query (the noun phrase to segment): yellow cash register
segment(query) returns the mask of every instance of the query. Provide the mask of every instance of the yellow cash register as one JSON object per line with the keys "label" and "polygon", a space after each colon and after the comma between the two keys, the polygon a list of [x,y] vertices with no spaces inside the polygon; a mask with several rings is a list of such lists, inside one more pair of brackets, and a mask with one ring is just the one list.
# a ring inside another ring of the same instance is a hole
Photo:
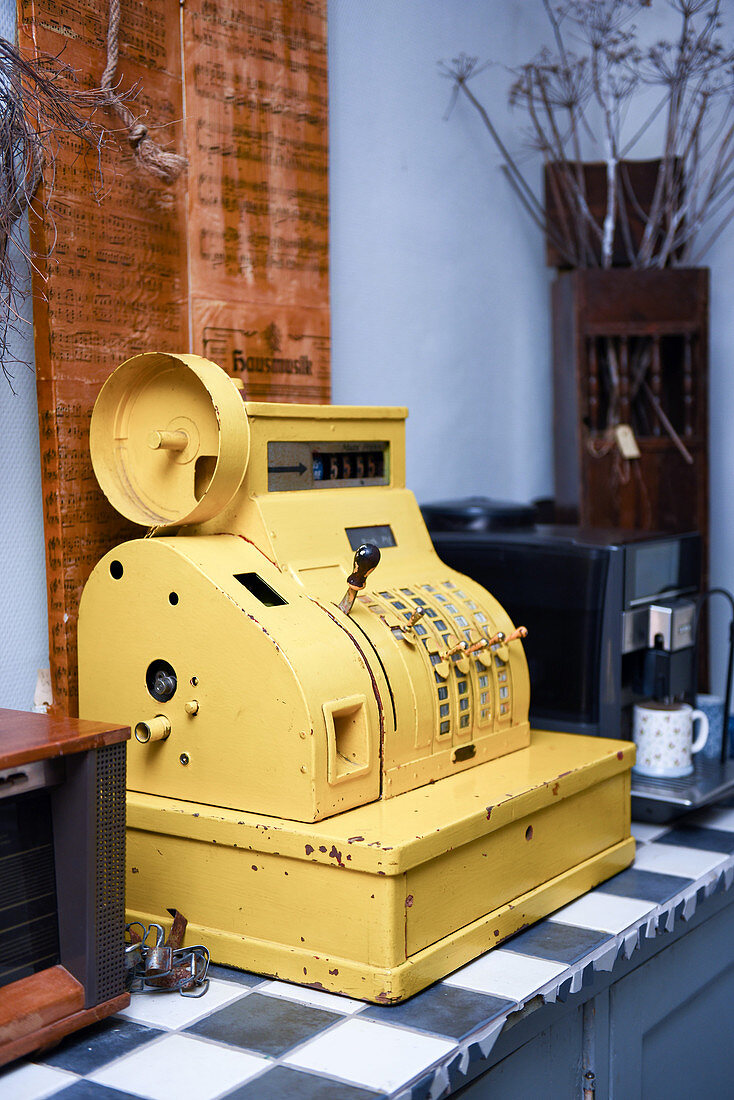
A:
{"label": "yellow cash register", "polygon": [[629,772],[634,750],[630,743],[529,730],[529,676],[521,639],[524,632],[487,591],[437,558],[414,498],[405,487],[404,409],[250,403],[220,367],[198,356],[151,353],[135,356],[116,370],[99,393],[89,437],[96,476],[113,507],[147,531],[108,554],[95,568],[82,595],[79,622],[80,716],[133,726],[128,762],[127,919],[156,920],[170,907],[186,914],[190,936],[208,945],[215,961],[380,1003],[404,999],[631,863]]}

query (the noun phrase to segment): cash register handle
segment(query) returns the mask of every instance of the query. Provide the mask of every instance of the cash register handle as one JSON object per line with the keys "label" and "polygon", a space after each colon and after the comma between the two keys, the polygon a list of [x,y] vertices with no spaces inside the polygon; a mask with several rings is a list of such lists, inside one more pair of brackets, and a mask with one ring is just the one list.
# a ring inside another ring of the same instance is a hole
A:
{"label": "cash register handle", "polygon": [[366,579],[379,563],[381,556],[379,548],[375,545],[367,543],[359,547],[354,555],[353,572],[347,579],[348,588],[338,606],[347,616],[351,612],[357,592],[363,590],[366,584]]}

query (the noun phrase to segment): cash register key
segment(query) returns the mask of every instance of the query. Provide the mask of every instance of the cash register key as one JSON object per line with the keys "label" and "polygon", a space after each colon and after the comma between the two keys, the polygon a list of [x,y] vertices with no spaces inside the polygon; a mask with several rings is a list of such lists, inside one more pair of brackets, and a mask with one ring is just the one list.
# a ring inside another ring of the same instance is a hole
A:
{"label": "cash register key", "polygon": [[390,630],[394,631],[397,630],[402,630],[402,624],[398,617],[388,609],[384,613],[380,615],[380,618]]}
{"label": "cash register key", "polygon": [[367,578],[379,564],[381,556],[379,548],[373,544],[364,544],[358,548],[354,556],[352,573],[347,579],[348,588],[338,606],[345,614],[350,615],[357,593],[365,587]]}
{"label": "cash register key", "polygon": [[527,636],[527,630],[523,625],[514,629],[509,635],[499,632],[489,642],[491,649],[491,653],[501,664],[506,664],[509,660],[509,644]]}
{"label": "cash register key", "polygon": [[426,607],[416,607],[407,623],[406,629],[412,631],[416,625],[426,613]]}
{"label": "cash register key", "polygon": [[[444,678],[448,675],[448,671],[452,663],[457,670],[463,674],[467,674],[470,669],[470,663],[466,654],[468,647],[467,642],[461,640],[447,650],[440,654],[441,664],[446,667],[446,672],[440,673]],[[459,655],[457,660],[453,661],[450,660],[457,655]]]}
{"label": "cash register key", "polygon": [[417,644],[417,636],[414,632],[414,627],[425,614],[425,608],[419,608],[414,610],[407,621],[398,620],[393,616],[383,616],[384,620],[390,627],[394,636],[399,640],[404,642],[413,647]]}

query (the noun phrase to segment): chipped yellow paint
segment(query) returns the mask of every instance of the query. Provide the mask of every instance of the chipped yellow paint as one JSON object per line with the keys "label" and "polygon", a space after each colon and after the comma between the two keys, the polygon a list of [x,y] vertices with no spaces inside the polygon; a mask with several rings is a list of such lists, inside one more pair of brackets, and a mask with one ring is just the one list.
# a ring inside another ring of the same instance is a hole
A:
{"label": "chipped yellow paint", "polygon": [[[529,680],[522,643],[488,646],[498,631],[510,636],[514,624],[490,592],[441,563],[434,550],[414,496],[405,487],[405,409],[246,403],[223,370],[196,356],[147,353],[128,360],[106,381],[95,406],[90,437],[95,470],[111,502],[131,520],[158,525],[153,536],[123,544],[107,554],[93,571],[81,598],[78,635],[80,716],[139,726],[162,715],[172,730],[165,740],[129,743],[128,786],[139,792],[312,822],[461,773],[529,744]],[[376,449],[384,454],[384,477],[330,483],[313,480],[313,453],[337,446]],[[393,535],[350,616],[338,607],[353,565],[347,530],[376,527]],[[178,686],[172,698],[157,702],[146,687],[146,669],[162,659],[176,672]],[[459,642],[486,646],[476,654],[443,661],[439,655]],[[406,623],[418,599],[429,609],[415,633]],[[307,489],[292,486],[280,469],[303,469]],[[276,595],[272,604],[246,585],[253,576]],[[173,434],[187,436],[183,451],[156,445]],[[272,446],[297,464],[282,467],[268,457]]]}
{"label": "chipped yellow paint", "polygon": [[[510,617],[489,592],[437,559],[414,496],[405,487],[405,409],[248,404],[222,370],[197,356],[148,353],[125,362],[103,387],[93,416],[91,436],[94,468],[109,499],[128,518],[151,527],[147,537],[123,544],[103,558],[86,584],[78,617],[80,716],[138,727],[128,752],[128,907],[130,919],[158,920],[172,906],[187,915],[190,940],[205,942],[217,961],[380,1002],[403,999],[630,863],[635,846],[629,835],[629,773],[635,749],[627,743],[529,730],[529,669]],[[346,615],[341,606],[358,542],[381,541],[382,560]],[[319,475],[327,466],[339,473],[333,484]]]}
{"label": "chipped yellow paint", "polygon": [[529,748],[424,788],[309,825],[131,793],[128,802],[128,917],[149,919],[175,905],[189,917],[189,942],[205,941],[216,961],[370,1000],[401,1000],[630,864],[635,845],[629,834],[629,769],[635,749],[628,743],[537,731]]}

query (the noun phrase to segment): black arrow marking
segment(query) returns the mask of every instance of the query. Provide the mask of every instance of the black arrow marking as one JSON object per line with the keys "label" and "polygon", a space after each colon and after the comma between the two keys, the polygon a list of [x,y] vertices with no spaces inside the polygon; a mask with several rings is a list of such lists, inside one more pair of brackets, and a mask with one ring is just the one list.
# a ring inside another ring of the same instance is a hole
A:
{"label": "black arrow marking", "polygon": [[296,473],[301,475],[306,471],[307,467],[304,464],[300,463],[296,466],[268,466],[268,473]]}

